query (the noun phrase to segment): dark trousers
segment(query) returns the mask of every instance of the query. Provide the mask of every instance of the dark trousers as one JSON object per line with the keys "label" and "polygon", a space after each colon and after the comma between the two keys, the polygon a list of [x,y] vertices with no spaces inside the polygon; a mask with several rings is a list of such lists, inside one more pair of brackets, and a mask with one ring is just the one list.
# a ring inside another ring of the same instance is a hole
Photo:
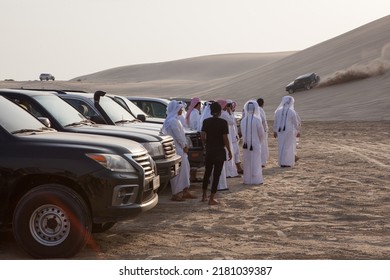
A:
{"label": "dark trousers", "polygon": [[205,171],[203,179],[203,184],[202,186],[203,190],[207,190],[208,182],[209,182],[212,171],[213,171],[213,181],[211,187],[211,193],[215,194],[217,192],[217,188],[222,170],[224,162],[224,160],[209,156],[210,157],[206,157],[205,164]]}

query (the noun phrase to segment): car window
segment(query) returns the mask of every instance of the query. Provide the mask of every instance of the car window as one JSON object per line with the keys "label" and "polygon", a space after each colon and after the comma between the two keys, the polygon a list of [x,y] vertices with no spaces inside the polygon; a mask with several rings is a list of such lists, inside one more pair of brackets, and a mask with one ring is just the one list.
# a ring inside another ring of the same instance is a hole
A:
{"label": "car window", "polygon": [[127,98],[115,97],[114,98],[118,103],[123,104],[121,105],[125,108],[128,108],[132,114],[132,115],[136,117],[137,116],[141,114],[145,115],[145,112],[141,110],[138,106],[128,99]]}
{"label": "car window", "polygon": [[67,102],[80,113],[84,116],[89,119],[94,116],[98,116],[99,115],[95,110],[94,108],[90,106],[87,102],[80,100],[67,98],[65,101]]}
{"label": "car window", "polygon": [[139,115],[140,114],[145,114],[145,112],[143,111],[136,105],[131,101],[129,100],[130,101],[126,102],[127,105],[135,116]]}
{"label": "car window", "polygon": [[118,97],[112,97],[114,101],[115,101],[119,104],[124,108],[127,110],[130,110],[130,108],[129,108],[124,100]]}
{"label": "car window", "polygon": [[25,110],[24,110],[17,105],[9,101],[5,98],[0,95],[0,122],[1,126],[11,133],[22,129],[39,129],[45,126]]}
{"label": "car window", "polygon": [[15,97],[11,99],[15,104],[19,105],[19,106],[27,111],[36,117],[41,117],[43,116],[39,109],[37,109],[35,105],[33,105],[31,101],[29,99],[21,97]]}
{"label": "car window", "polygon": [[150,102],[151,109],[153,113],[153,116],[159,118],[166,118],[166,105],[162,104],[158,102]]}
{"label": "car window", "polygon": [[37,96],[33,98],[42,105],[63,127],[72,123],[79,122],[85,120],[85,117],[70,105],[59,97],[55,95],[48,95],[50,96],[44,95],[46,96]]}
{"label": "car window", "polygon": [[132,121],[136,119],[134,116],[120,105],[110,98],[105,96],[101,97],[99,103],[105,112],[114,123],[123,120],[127,120]]}

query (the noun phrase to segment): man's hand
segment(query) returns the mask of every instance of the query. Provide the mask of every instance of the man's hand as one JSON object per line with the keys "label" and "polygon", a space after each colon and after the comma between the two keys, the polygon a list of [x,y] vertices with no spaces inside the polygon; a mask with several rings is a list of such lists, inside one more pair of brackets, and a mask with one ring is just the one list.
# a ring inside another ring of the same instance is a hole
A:
{"label": "man's hand", "polygon": [[228,154],[229,159],[227,160],[231,160],[232,158],[232,154],[230,150],[229,149]]}
{"label": "man's hand", "polygon": [[188,153],[188,149],[189,151],[188,146],[185,146],[183,149],[184,152],[187,153]]}

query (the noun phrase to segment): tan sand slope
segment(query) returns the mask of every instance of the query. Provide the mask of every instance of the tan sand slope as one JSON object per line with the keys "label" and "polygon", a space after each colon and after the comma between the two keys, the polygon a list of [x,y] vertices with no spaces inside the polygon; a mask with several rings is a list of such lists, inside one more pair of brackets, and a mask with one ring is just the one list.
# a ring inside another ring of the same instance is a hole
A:
{"label": "tan sand slope", "polygon": [[237,101],[240,109],[248,99],[261,97],[265,98],[265,110],[269,119],[273,119],[273,112],[286,92],[285,85],[301,74],[316,72],[321,76],[321,85],[309,91],[302,91],[292,94],[296,100],[296,108],[303,120],[390,120],[390,70],[390,15],[334,38],[298,52],[271,53],[265,54],[231,54],[200,57],[169,62],[119,67],[76,78],[70,81],[40,82],[0,82],[0,87],[33,87],[79,89],[90,91],[101,89],[113,93],[124,95],[163,96],[163,97],[184,96],[188,97],[199,96],[203,99],[229,98]]}

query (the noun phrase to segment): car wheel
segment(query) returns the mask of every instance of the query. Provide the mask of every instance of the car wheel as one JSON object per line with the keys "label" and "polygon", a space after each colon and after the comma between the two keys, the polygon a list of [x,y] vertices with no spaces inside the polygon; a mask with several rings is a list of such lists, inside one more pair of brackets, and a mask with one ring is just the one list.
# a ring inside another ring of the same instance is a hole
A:
{"label": "car wheel", "polygon": [[310,85],[306,85],[305,88],[306,90],[310,90],[311,88],[311,86]]}
{"label": "car wheel", "polygon": [[92,228],[92,232],[95,233],[99,233],[104,232],[112,228],[116,223],[117,222],[109,222],[105,223],[100,223],[102,224],[93,223]]}
{"label": "car wheel", "polygon": [[66,186],[57,184],[46,184],[34,188],[25,194],[18,203],[14,212],[13,221],[13,230],[15,238],[19,246],[27,253],[36,258],[67,258],[73,256],[83,248],[90,237],[91,227],[92,221],[89,210],[82,198],[75,192]]}
{"label": "car wheel", "polygon": [[294,90],[292,89],[290,89],[288,90],[289,94],[293,94],[294,92]]}

